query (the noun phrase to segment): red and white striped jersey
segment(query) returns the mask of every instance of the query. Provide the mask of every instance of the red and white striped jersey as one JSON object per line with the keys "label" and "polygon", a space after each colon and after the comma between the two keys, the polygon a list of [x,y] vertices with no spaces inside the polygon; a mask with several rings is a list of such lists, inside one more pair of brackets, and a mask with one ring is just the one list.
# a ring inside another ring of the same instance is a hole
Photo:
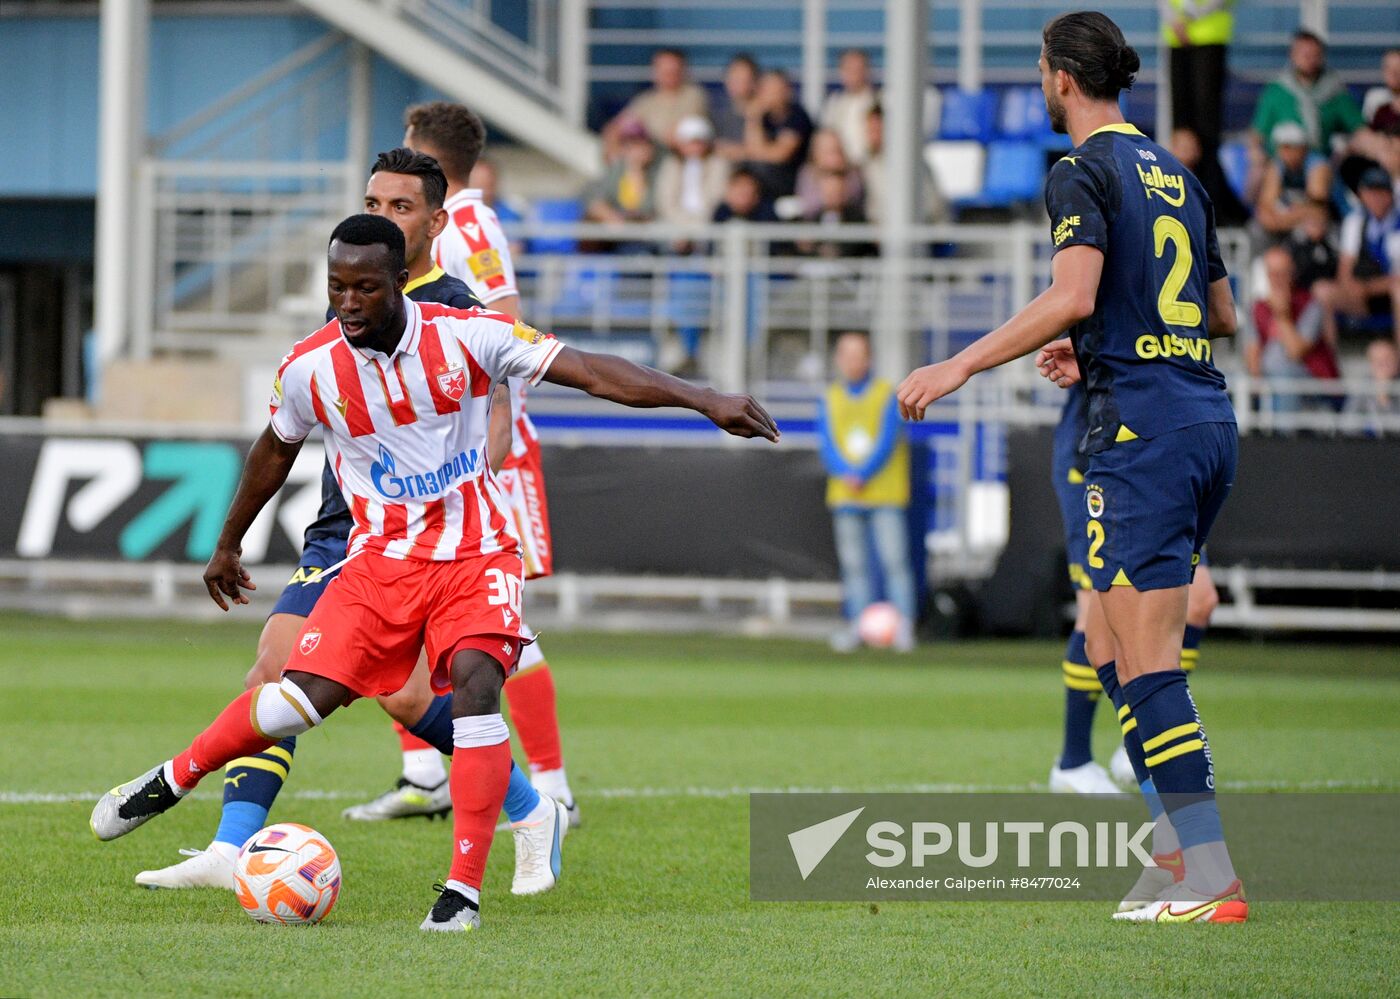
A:
{"label": "red and white striped jersey", "polygon": [[504,297],[519,294],[509,245],[496,213],[481,200],[481,190],[464,188],[446,200],[443,206],[449,216],[449,224],[435,240],[432,249],[433,258],[447,273],[464,281],[479,300],[487,305]]}
{"label": "red and white striped jersey", "polygon": [[391,356],[349,345],[335,320],[302,341],[282,360],[271,401],[271,428],[285,442],[302,441],[318,423],[323,425],[327,455],[356,522],[349,539],[349,555],[372,550],[393,558],[451,561],[499,551],[518,551],[519,542],[486,458],[489,407],[494,384],[511,377],[537,385],[564,345],[504,314],[479,309],[463,310],[405,299],[407,328]]}

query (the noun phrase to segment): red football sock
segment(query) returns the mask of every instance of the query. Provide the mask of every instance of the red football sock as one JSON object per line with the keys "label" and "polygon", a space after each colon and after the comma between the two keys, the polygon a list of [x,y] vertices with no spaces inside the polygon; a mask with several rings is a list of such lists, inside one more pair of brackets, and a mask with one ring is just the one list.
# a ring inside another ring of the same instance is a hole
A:
{"label": "red football sock", "polygon": [[393,726],[398,735],[402,752],[418,751],[435,749],[433,745],[415,736],[401,723],[396,721]]}
{"label": "red football sock", "polygon": [[454,843],[449,878],[480,889],[494,833],[505,799],[511,767],[510,745],[508,740],[496,745],[466,748],[459,746],[454,749],[449,779],[453,809]]}
{"label": "red football sock", "polygon": [[532,771],[560,769],[563,765],[561,744],[556,709],[556,695],[554,683],[548,664],[542,662],[507,679],[504,687],[513,723]]}
{"label": "red football sock", "polygon": [[191,789],[208,773],[218,770],[232,760],[262,752],[279,741],[258,734],[252,723],[253,698],[259,687],[245,691],[225,708],[212,724],[197,736],[189,747],[174,758],[172,768],[175,781],[184,789]]}

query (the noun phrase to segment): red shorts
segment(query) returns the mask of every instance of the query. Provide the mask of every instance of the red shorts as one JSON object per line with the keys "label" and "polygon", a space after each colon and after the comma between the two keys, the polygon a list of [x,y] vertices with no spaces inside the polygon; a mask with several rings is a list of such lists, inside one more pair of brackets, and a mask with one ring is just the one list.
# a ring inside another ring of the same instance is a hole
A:
{"label": "red shorts", "polygon": [[424,561],[393,559],[367,552],[351,559],[331,582],[312,611],[284,670],[301,671],[331,679],[366,697],[395,693],[407,682],[417,662],[420,648],[426,646],[433,690],[439,694],[451,691],[450,664],[453,653],[464,648],[479,649],[498,661],[507,677],[514,672],[521,646],[520,630],[521,559],[517,553],[500,553],[457,561]]}
{"label": "red shorts", "polygon": [[553,571],[553,554],[541,451],[538,442],[533,442],[523,457],[508,460],[505,467],[496,475],[497,482],[509,504],[512,518],[521,541],[525,578],[530,579],[551,575]]}

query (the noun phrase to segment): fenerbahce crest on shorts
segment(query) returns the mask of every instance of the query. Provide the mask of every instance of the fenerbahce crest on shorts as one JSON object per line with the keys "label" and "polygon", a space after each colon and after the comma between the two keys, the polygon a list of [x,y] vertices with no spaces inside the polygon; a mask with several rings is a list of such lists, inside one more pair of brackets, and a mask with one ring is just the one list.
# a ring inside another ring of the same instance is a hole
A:
{"label": "fenerbahce crest on shorts", "polygon": [[1105,499],[1102,491],[1097,485],[1090,485],[1086,491],[1086,503],[1088,515],[1092,518],[1097,519],[1103,514],[1105,507]]}

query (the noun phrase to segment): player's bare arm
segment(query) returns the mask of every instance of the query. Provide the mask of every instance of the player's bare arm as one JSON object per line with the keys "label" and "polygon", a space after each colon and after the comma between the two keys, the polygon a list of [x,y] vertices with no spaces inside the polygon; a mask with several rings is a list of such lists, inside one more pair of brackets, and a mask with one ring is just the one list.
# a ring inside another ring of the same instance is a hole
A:
{"label": "player's bare arm", "polygon": [[229,609],[225,596],[234,604],[248,604],[248,597],[241,591],[257,589],[241,562],[241,541],[256,516],[285,483],[303,442],[286,443],[268,426],[255,442],[247,458],[239,484],[214,551],[203,575],[211,599],[225,612]]}
{"label": "player's bare arm", "polygon": [[1238,327],[1238,316],[1232,291],[1228,278],[1219,278],[1208,285],[1207,312],[1207,335],[1212,339],[1231,337],[1236,334]]}
{"label": "player's bare arm", "polygon": [[689,409],[702,414],[728,433],[745,438],[761,437],[776,442],[781,434],[770,415],[751,396],[721,393],[612,355],[597,354],[564,347],[543,377],[547,381],[579,389],[592,395],[634,408],[653,408],[671,406]]}
{"label": "player's bare arm", "polygon": [[499,471],[510,452],[513,441],[512,418],[509,388],[502,383],[497,385],[493,393],[488,431],[487,458],[490,468],[494,471]]}
{"label": "player's bare arm", "polygon": [[902,382],[897,392],[901,416],[907,419],[922,420],[927,406],[959,389],[972,375],[1026,355],[1044,346],[1074,325],[1093,314],[1103,266],[1103,252],[1092,246],[1070,246],[1056,254],[1052,263],[1052,284],[1028,305],[1000,327],[976,341],[950,359],[917,369]]}

